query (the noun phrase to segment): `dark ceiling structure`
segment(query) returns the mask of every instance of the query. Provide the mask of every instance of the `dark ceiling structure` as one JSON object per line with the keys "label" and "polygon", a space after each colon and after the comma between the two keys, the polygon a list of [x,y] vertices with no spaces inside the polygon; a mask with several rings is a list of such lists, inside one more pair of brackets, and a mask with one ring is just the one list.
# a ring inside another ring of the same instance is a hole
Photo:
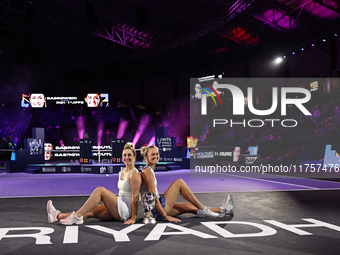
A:
{"label": "dark ceiling structure", "polygon": [[324,39],[335,34],[340,26],[340,0],[178,0],[167,1],[161,0],[53,0],[1,0],[0,5],[0,50],[2,57],[13,62],[17,65],[28,65],[41,67],[52,66],[67,68],[97,67],[102,68],[114,68],[117,73],[126,73],[132,69],[178,72],[200,68],[222,65],[231,66],[237,62],[247,61],[260,56],[271,57],[288,54],[297,47],[309,47],[312,43],[317,47],[323,47],[318,45]]}

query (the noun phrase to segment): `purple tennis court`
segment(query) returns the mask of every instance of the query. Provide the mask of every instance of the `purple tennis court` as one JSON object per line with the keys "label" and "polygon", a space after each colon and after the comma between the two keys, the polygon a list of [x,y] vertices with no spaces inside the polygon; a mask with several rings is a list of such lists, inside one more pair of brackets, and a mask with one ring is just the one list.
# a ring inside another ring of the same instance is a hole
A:
{"label": "purple tennis court", "polygon": [[[255,175],[255,176],[231,174],[223,174],[218,178],[190,178],[190,170],[177,170],[168,172],[157,172],[157,176],[159,192],[163,193],[175,179],[182,179],[187,183],[194,193],[238,192],[290,191],[303,190],[331,190],[340,189],[340,182],[290,177],[267,175]],[[9,197],[62,196],[83,196],[90,195],[96,187],[101,186],[105,187],[117,194],[118,190],[117,186],[118,174],[102,175],[104,174],[52,174],[36,175],[24,173],[10,173],[2,172],[0,175],[0,197],[4,198]]]}
{"label": "purple tennis court", "polygon": [[[182,254],[204,254],[211,252],[222,254],[231,249],[233,254],[250,254],[254,253],[275,254],[307,254],[337,254],[340,228],[338,226],[339,204],[333,202],[340,199],[340,183],[335,181],[308,179],[275,175],[252,175],[222,174],[213,178],[194,178],[190,176],[190,169],[164,172],[156,172],[158,182],[159,192],[163,193],[175,179],[181,178],[188,184],[200,201],[210,206],[220,206],[229,192],[233,195],[235,213],[233,218],[220,216],[214,219],[200,219],[189,213],[178,216],[183,222],[174,224],[160,220],[157,224],[141,224],[143,214],[140,208],[138,212],[138,219],[133,228],[124,226],[121,222],[107,221],[92,219],[87,220],[84,225],[66,227],[59,224],[47,224],[46,203],[50,198],[58,209],[65,211],[71,211],[81,206],[96,187],[103,186],[116,193],[118,192],[117,184],[118,174],[36,174],[0,172],[1,217],[0,226],[1,254],[52,254],[80,252],[86,254],[117,254],[147,254],[152,251],[167,254],[177,253]],[[118,233],[124,230],[128,234],[123,237]],[[40,231],[44,232],[42,236],[32,234]],[[179,196],[178,202],[186,201]],[[327,241],[327,247],[323,246]]]}

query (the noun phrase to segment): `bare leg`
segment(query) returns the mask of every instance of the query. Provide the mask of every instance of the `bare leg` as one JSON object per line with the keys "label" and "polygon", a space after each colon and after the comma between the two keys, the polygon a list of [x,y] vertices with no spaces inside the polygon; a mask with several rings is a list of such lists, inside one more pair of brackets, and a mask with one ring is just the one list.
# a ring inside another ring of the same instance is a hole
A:
{"label": "bare leg", "polygon": [[[107,210],[104,204],[103,204],[96,206],[96,207],[84,215],[83,214],[83,219],[94,218],[106,220],[111,220],[115,218],[107,211]],[[68,212],[70,213],[61,213],[58,215],[59,221],[60,219],[64,219],[66,218],[72,214],[72,212]]]}
{"label": "bare leg", "polygon": [[105,188],[101,187],[97,187],[85,203],[76,213],[78,217],[85,215],[87,213],[93,209],[98,205],[101,200],[105,206],[107,210],[115,219],[120,220],[120,216],[118,212],[117,203],[117,196],[113,193]]}
{"label": "bare leg", "polygon": [[168,215],[173,216],[185,213],[191,213],[195,214],[197,213],[197,209],[193,204],[189,203],[175,203],[173,207],[170,210],[170,212],[168,212]]}
{"label": "bare leg", "polygon": [[217,213],[221,213],[221,208],[219,207],[209,207],[210,210]]}
{"label": "bare leg", "polygon": [[[166,202],[166,204],[164,210],[169,214],[170,212],[174,213],[177,212],[184,213],[188,212],[192,212],[196,213],[198,208],[199,209],[204,209],[204,205],[199,201],[191,190],[185,182],[181,179],[177,179],[177,180],[173,182],[165,192],[164,195]],[[191,203],[194,207],[191,207],[188,203],[176,203],[176,202],[179,193],[181,193],[182,197]],[[177,208],[175,208],[172,212],[172,210],[175,205],[175,203]],[[195,207],[196,208],[196,212],[194,212],[194,208]],[[183,205],[178,205],[178,204],[182,204]]]}
{"label": "bare leg", "polygon": [[73,212],[70,212],[66,213],[59,213],[58,216],[59,221],[60,219],[64,219],[71,215],[72,213]]}
{"label": "bare leg", "polygon": [[[195,214],[197,213],[197,209],[193,204],[189,203],[178,203],[176,202],[175,204],[168,214],[168,215],[173,216],[185,213],[191,213]],[[217,213],[221,213],[221,208],[219,207],[215,207],[213,208],[209,207],[210,210]]]}
{"label": "bare leg", "polygon": [[104,204],[102,204],[97,206],[89,212],[82,216],[84,220],[88,218],[93,218],[105,220],[113,220],[114,218],[107,210]]}
{"label": "bare leg", "polygon": [[[97,187],[94,191],[84,204],[76,213],[78,217],[82,216],[86,218],[97,216],[108,218],[109,216],[103,211],[103,207],[99,207],[99,210],[97,207],[101,200],[102,201],[104,205],[104,207],[110,215],[114,218],[118,220],[120,220],[120,216],[118,212],[117,203],[117,196],[113,193],[105,188],[101,187]],[[62,219],[67,217],[72,213],[68,213],[64,214],[59,214],[59,219]]]}

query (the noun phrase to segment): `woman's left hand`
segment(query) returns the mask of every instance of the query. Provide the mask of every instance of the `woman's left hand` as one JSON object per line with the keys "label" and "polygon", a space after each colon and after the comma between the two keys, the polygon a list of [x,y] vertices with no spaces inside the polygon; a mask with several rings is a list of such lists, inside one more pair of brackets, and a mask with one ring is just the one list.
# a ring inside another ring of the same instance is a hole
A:
{"label": "woman's left hand", "polygon": [[168,216],[164,219],[167,221],[172,222],[181,222],[181,220],[177,218],[167,215]]}
{"label": "woman's left hand", "polygon": [[134,219],[129,219],[125,221],[124,224],[129,225],[134,224],[136,220]]}

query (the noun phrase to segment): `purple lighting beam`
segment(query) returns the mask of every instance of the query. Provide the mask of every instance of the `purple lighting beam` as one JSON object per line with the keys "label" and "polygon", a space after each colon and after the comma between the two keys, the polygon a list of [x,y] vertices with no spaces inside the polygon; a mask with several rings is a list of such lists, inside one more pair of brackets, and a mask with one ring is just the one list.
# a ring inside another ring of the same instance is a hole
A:
{"label": "purple lighting beam", "polygon": [[139,123],[138,128],[136,132],[135,136],[132,143],[133,143],[134,147],[135,146],[141,136],[149,123],[151,119],[150,115],[143,115],[141,118],[140,122]]}
{"label": "purple lighting beam", "polygon": [[130,122],[122,119],[121,119],[119,123],[117,135],[117,139],[121,139],[123,137],[127,127],[129,123]]}

